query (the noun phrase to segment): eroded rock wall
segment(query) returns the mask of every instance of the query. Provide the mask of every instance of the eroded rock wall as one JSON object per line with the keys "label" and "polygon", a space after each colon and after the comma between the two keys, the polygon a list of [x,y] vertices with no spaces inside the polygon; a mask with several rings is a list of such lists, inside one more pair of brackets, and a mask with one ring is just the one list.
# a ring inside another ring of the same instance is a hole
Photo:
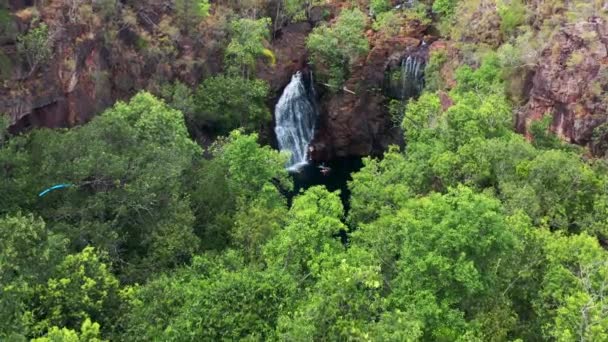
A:
{"label": "eroded rock wall", "polygon": [[587,21],[565,26],[554,35],[551,41],[541,53],[532,82],[529,101],[517,115],[517,129],[523,133],[528,132],[532,122],[541,119],[545,114],[553,116],[551,129],[566,141],[582,145],[593,144],[594,129],[607,121],[608,117],[608,25],[599,18],[592,18]]}

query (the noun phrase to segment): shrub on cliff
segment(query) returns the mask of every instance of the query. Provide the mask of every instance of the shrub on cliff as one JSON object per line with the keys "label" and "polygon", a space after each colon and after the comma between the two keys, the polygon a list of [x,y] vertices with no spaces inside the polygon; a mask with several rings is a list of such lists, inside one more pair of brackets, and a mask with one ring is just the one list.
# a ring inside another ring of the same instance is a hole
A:
{"label": "shrub on cliff", "polygon": [[367,19],[364,13],[356,8],[352,10],[344,10],[336,22],[332,27],[322,26],[315,28],[308,38],[307,45],[311,55],[310,57],[312,62],[333,91],[341,88],[348,76],[350,67],[364,54],[369,50],[369,44],[364,34]]}
{"label": "shrub on cliff", "polygon": [[209,0],[175,0],[174,6],[177,18],[183,29],[187,30],[185,31],[191,30],[204,18],[209,15],[209,11],[210,7]]}
{"label": "shrub on cliff", "polygon": [[34,73],[37,69],[39,67],[48,62],[52,56],[52,40],[49,33],[49,27],[43,23],[32,28],[27,32],[21,35],[17,39],[17,49],[20,55],[25,61],[29,69],[28,76]]}

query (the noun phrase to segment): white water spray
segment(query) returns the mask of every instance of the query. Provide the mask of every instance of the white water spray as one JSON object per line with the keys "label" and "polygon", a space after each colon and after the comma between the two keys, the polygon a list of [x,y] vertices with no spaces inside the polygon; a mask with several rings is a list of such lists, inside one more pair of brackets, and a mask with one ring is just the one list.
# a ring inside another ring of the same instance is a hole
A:
{"label": "white water spray", "polygon": [[310,87],[306,86],[301,72],[298,72],[292,76],[292,80],[286,87],[275,108],[275,117],[276,123],[275,130],[280,150],[291,152],[291,157],[287,164],[288,169],[295,170],[302,166],[307,164],[307,149],[309,144],[313,137],[315,122],[318,115],[318,111],[314,101],[314,88],[311,81]]}

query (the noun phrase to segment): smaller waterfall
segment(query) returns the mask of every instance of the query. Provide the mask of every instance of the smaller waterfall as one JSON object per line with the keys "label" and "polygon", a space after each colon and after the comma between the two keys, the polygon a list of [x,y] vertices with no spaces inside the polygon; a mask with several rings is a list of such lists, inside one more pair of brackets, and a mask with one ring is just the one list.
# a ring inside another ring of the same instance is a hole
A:
{"label": "smaller waterfall", "polygon": [[275,108],[275,117],[276,123],[275,130],[280,150],[291,152],[291,156],[286,167],[293,170],[297,169],[301,166],[307,164],[307,147],[313,137],[315,123],[318,115],[318,111],[314,98],[314,87],[312,83],[312,76],[308,87],[301,72],[298,72],[292,76],[291,82],[286,87]]}
{"label": "smaller waterfall", "polygon": [[424,85],[424,68],[425,64],[423,60],[416,57],[409,56],[401,61],[401,83],[400,100],[406,100],[412,98],[416,98],[423,91]]}
{"label": "smaller waterfall", "polygon": [[394,65],[387,70],[385,88],[385,95],[393,99],[400,100],[405,105],[408,100],[412,98],[416,98],[420,95],[424,88],[424,74],[425,62],[424,58],[410,55],[409,56],[403,57],[398,65]]}

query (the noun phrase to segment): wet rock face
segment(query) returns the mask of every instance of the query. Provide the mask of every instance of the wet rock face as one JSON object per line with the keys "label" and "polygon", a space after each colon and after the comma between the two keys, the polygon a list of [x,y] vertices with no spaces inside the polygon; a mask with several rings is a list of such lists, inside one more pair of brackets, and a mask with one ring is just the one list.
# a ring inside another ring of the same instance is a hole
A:
{"label": "wet rock face", "polygon": [[553,116],[551,129],[566,141],[582,145],[588,145],[593,143],[594,130],[608,120],[608,98],[606,94],[608,87],[608,25],[599,18],[593,18],[586,22],[582,22],[562,28],[552,39],[548,46],[542,53],[532,81],[529,103],[517,114],[517,129],[523,133],[527,132],[532,122],[541,118],[547,113]]}
{"label": "wet rock face", "polygon": [[421,41],[415,38],[401,37],[376,42],[367,56],[352,68],[350,77],[345,84],[346,90],[330,96],[325,96],[322,102],[321,119],[312,144],[311,158],[318,161],[329,160],[339,157],[375,155],[381,154],[391,144],[399,143],[401,136],[399,129],[395,127],[390,120],[386,98],[382,93],[382,89],[385,78],[385,71],[390,68],[390,63],[399,60],[399,57],[420,47]]}

